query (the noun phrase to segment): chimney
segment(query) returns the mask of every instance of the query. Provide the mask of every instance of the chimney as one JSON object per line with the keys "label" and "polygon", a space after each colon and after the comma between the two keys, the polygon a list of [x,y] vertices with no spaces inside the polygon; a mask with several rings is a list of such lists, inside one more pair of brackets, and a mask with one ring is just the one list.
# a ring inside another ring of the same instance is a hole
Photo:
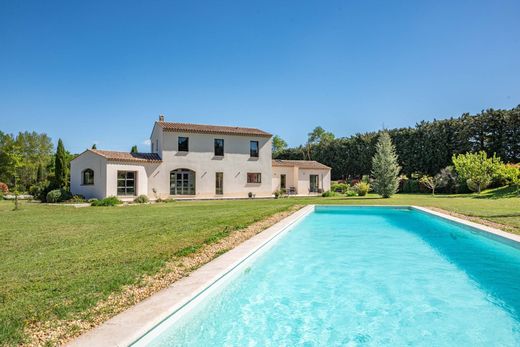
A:
{"label": "chimney", "polygon": [[160,122],[164,122],[164,115],[159,115],[159,120]]}

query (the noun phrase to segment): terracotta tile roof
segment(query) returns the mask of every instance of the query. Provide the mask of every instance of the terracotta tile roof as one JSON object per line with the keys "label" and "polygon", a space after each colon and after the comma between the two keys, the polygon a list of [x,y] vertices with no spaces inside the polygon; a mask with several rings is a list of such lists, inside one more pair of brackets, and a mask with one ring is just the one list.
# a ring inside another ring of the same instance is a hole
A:
{"label": "terracotta tile roof", "polygon": [[172,131],[187,132],[198,133],[215,134],[236,135],[251,136],[270,137],[273,135],[263,131],[259,129],[253,128],[240,127],[224,126],[219,126],[198,124],[184,123],[176,123],[170,122],[158,121],[157,124],[162,127],[166,131]]}
{"label": "terracotta tile roof", "polygon": [[298,160],[289,160],[273,159],[272,162],[272,166],[281,167],[296,167],[304,169],[331,169],[331,168],[327,166],[316,161]]}
{"label": "terracotta tile roof", "polygon": [[92,149],[88,150],[92,152],[102,156],[109,160],[120,161],[146,162],[151,163],[158,163],[162,162],[162,161],[158,154],[154,153],[135,153],[125,152],[111,151]]}

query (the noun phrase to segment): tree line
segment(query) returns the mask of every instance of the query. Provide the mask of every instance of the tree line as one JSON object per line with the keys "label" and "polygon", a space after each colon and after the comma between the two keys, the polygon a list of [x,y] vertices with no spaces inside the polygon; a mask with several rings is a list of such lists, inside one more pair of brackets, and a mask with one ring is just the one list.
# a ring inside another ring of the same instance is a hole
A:
{"label": "tree line", "polygon": [[[497,155],[506,163],[520,163],[520,105],[509,110],[499,110],[489,109],[474,115],[466,113],[459,117],[442,120],[423,121],[412,127],[383,130],[388,132],[396,149],[402,174],[434,175],[451,164],[453,155],[467,153],[485,152],[489,156]],[[360,178],[372,171],[372,159],[375,153],[378,139],[382,131],[359,133],[352,136],[339,138],[317,126],[309,135],[306,143],[297,147],[287,148],[281,138],[275,137],[273,155],[277,159],[315,160],[332,167],[332,179]]]}

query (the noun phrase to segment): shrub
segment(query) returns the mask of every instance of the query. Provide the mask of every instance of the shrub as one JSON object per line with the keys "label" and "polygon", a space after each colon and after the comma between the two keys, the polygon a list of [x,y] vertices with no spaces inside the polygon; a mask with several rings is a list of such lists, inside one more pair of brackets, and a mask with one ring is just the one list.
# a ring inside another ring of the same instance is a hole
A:
{"label": "shrub", "polygon": [[400,192],[405,193],[419,193],[420,189],[419,180],[418,180],[414,178],[405,178],[401,179],[401,185]]}
{"label": "shrub", "polygon": [[96,198],[91,198],[90,200],[89,198],[87,202],[91,203],[91,204],[96,201],[98,201],[98,199]]}
{"label": "shrub", "polygon": [[118,197],[112,196],[100,200],[96,200],[91,203],[91,206],[113,206],[117,205],[122,204],[122,201],[117,198]]}
{"label": "shrub", "polygon": [[322,193],[322,197],[331,197],[336,196],[339,194],[334,191],[330,190]]}
{"label": "shrub", "polygon": [[492,183],[493,179],[497,177],[501,166],[503,165],[500,158],[495,156],[488,158],[487,153],[483,151],[476,153],[470,153],[454,155],[452,159],[457,173],[464,179],[465,179],[470,189],[479,193]]}
{"label": "shrub", "polygon": [[149,198],[145,195],[140,195],[134,199],[134,203],[140,203],[138,204],[147,203],[149,202]]}
{"label": "shrub", "polygon": [[516,186],[517,190],[519,190],[520,186],[520,166],[518,163],[517,165],[511,164],[504,164],[500,167],[498,175],[505,185]]}
{"label": "shrub", "polygon": [[55,203],[62,202],[71,198],[72,197],[70,192],[64,189],[56,189],[49,192],[48,192],[45,199],[47,203]]}
{"label": "shrub", "polygon": [[345,193],[350,187],[350,185],[346,183],[333,183],[331,186],[331,191],[334,192],[341,193]]}
{"label": "shrub", "polygon": [[284,196],[285,192],[284,189],[279,189],[274,192],[275,199],[277,199]]}
{"label": "shrub", "polygon": [[369,183],[364,182],[360,182],[355,185],[355,190],[359,196],[365,196],[368,192],[370,190],[370,186]]}
{"label": "shrub", "polygon": [[80,195],[74,195],[69,199],[65,201],[68,203],[84,203],[86,201],[84,196]]}
{"label": "shrub", "polygon": [[348,198],[349,197],[357,196],[357,194],[355,190],[351,189],[350,189],[346,191],[345,194]]}
{"label": "shrub", "polygon": [[3,193],[3,195],[8,193],[9,191],[7,184],[6,184],[2,182],[0,182],[0,193]]}

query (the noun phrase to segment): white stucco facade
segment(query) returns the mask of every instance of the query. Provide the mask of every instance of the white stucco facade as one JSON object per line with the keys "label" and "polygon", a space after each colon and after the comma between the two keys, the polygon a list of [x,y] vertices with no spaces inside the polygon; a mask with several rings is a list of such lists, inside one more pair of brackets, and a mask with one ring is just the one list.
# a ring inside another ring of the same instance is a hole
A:
{"label": "white stucco facade", "polygon": [[[270,197],[280,184],[280,175],[283,171],[287,176],[287,186],[295,186],[300,196],[315,193],[310,191],[309,174],[319,174],[319,187],[323,190],[330,190],[330,168],[313,170],[295,167],[273,167],[272,158],[272,136],[258,129],[206,126],[178,123],[169,123],[161,121],[155,123],[150,137],[151,145],[151,153],[129,153],[95,150],[87,150],[71,161],[71,191],[87,198],[103,198],[109,196],[117,196],[124,200],[131,200],[141,194],[147,195],[150,199],[187,198],[245,198],[252,194],[256,197]],[[179,148],[179,138],[188,138],[188,148]],[[224,151],[220,154],[215,148],[216,139],[224,144]],[[84,172],[88,169],[93,171],[94,181],[85,178]],[[257,144],[258,151],[253,151]]]}
{"label": "white stucco facade", "polygon": [[[273,188],[272,186],[273,191],[284,189],[287,191],[293,191],[293,194],[302,195],[309,195],[318,194],[330,190],[331,182],[331,169],[326,167],[320,168],[306,167],[306,162],[302,161],[291,166],[288,164],[284,163],[284,166],[278,166],[275,160],[273,164]],[[311,175],[317,176],[316,185],[311,185]],[[282,187],[282,175],[285,175],[285,187]],[[318,167],[323,165],[314,165]],[[294,163],[298,161],[290,161]]]}

